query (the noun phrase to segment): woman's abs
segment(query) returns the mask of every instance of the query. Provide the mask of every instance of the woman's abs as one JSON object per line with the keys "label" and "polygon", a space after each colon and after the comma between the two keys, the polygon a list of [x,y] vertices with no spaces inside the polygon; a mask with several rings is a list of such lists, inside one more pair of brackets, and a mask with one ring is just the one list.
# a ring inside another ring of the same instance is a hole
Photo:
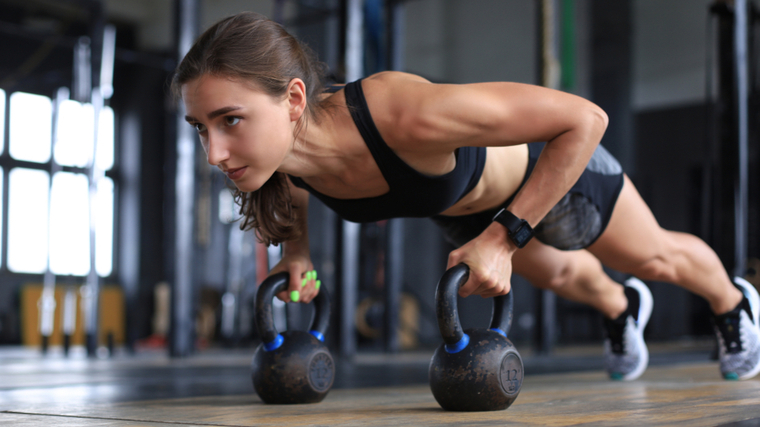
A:
{"label": "woman's abs", "polygon": [[525,176],[527,170],[529,153],[527,143],[522,145],[501,147],[488,147],[485,167],[479,182],[472,190],[455,204],[440,214],[447,216],[461,216],[492,209],[500,205],[517,192]]}

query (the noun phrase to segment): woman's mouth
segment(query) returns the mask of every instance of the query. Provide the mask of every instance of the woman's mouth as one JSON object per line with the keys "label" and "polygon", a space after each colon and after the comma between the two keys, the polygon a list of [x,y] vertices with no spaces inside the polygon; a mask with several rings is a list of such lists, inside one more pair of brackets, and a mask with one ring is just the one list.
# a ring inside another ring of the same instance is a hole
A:
{"label": "woman's mouth", "polygon": [[229,179],[234,181],[242,177],[242,176],[247,168],[248,167],[240,167],[242,168],[230,169],[225,172]]}

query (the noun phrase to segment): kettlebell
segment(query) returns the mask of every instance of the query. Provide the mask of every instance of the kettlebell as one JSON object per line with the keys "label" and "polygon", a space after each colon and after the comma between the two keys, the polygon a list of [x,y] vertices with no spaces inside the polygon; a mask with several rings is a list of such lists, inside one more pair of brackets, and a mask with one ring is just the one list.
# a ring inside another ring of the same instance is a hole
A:
{"label": "kettlebell", "polygon": [[511,291],[506,295],[493,298],[494,306],[490,328],[462,330],[457,309],[457,295],[459,288],[465,284],[469,276],[469,267],[463,263],[446,271],[436,288],[436,312],[439,329],[444,341],[433,354],[429,369],[430,387],[435,398],[443,409],[451,411],[491,411],[507,409],[516,399],[522,384],[524,368],[521,356],[507,337],[511,325],[513,312],[513,296]]}
{"label": "kettlebell", "polygon": [[324,335],[328,326],[330,314],[330,306],[329,297],[325,287],[321,288],[318,295],[313,301],[315,305],[314,315],[308,332],[295,330],[278,333],[274,325],[272,301],[276,294],[287,289],[289,274],[285,272],[270,276],[260,286],[257,293],[255,320],[262,342],[255,352],[252,363],[252,381],[257,394],[266,404],[315,403],[323,400],[333,385],[335,373],[334,361],[324,342]]}

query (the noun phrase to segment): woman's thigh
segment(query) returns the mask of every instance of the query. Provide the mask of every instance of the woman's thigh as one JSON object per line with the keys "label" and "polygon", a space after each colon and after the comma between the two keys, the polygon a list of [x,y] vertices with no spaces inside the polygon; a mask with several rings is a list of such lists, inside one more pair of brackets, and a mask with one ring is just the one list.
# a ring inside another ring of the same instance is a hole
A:
{"label": "woman's thigh", "polygon": [[614,209],[608,225],[597,241],[586,249],[592,253],[605,265],[621,272],[634,273],[648,262],[660,256],[667,250],[671,240],[666,230],[662,229],[648,206],[644,201],[627,175],[624,178],[624,184]]}
{"label": "woman's thigh", "polygon": [[533,285],[539,288],[546,289],[550,289],[559,285],[563,277],[566,277],[573,267],[573,263],[579,256],[583,256],[583,251],[563,251],[543,243],[533,238],[526,246],[518,250],[514,253],[512,261],[514,273],[518,274],[527,280]]}

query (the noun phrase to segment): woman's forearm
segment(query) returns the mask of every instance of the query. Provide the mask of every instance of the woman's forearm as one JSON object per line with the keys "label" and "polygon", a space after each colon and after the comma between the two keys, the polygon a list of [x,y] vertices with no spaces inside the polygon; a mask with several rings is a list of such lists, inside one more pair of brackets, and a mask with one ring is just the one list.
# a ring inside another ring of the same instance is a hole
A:
{"label": "woman's forearm", "polygon": [[291,193],[292,203],[292,207],[296,215],[296,219],[299,230],[301,230],[300,236],[296,239],[283,242],[283,255],[298,254],[308,256],[309,252],[308,217],[308,207],[309,193],[305,190],[296,187],[288,180]]}
{"label": "woman's forearm", "polygon": [[558,136],[547,143],[542,152],[531,175],[523,187],[516,195],[508,210],[518,217],[526,220],[531,226],[535,227],[559,200],[570,190],[582,173],[601,139],[607,124],[606,116],[600,109],[598,113],[592,109],[587,115],[586,119],[575,128]]}

